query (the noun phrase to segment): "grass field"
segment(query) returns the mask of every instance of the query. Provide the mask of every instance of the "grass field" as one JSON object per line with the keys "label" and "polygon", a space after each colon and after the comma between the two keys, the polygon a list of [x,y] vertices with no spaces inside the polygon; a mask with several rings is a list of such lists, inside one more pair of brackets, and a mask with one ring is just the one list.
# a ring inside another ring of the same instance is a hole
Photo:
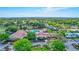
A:
{"label": "grass field", "polygon": [[0,33],[5,33],[5,29],[7,28],[3,27],[0,27]]}

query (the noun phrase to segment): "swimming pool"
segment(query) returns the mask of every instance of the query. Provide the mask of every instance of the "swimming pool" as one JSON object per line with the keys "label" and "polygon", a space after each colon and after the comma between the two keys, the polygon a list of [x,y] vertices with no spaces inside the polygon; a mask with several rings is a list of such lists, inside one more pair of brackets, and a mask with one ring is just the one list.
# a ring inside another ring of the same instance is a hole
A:
{"label": "swimming pool", "polygon": [[31,32],[35,32],[33,33],[38,32],[40,31],[36,29],[35,29],[31,30]]}

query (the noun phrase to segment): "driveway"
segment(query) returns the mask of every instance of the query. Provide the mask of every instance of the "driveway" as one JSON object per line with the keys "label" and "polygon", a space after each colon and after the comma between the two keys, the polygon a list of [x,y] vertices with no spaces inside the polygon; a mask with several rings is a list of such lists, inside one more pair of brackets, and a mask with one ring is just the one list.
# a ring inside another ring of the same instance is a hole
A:
{"label": "driveway", "polygon": [[67,49],[65,50],[70,51],[79,51],[73,47],[72,44],[73,43],[78,43],[76,41],[72,40],[67,40],[67,42],[65,42],[65,46]]}
{"label": "driveway", "polygon": [[47,44],[47,42],[32,42],[32,44],[33,46],[40,45],[42,46]]}

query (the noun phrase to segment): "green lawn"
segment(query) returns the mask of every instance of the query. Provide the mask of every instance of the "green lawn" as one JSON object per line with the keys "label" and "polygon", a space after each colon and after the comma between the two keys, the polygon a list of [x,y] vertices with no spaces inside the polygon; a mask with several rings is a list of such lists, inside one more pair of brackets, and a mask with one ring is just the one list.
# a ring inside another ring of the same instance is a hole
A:
{"label": "green lawn", "polygon": [[5,33],[5,29],[7,28],[3,27],[0,27],[0,33]]}
{"label": "green lawn", "polygon": [[33,46],[32,51],[48,51],[48,49],[44,47],[40,48],[42,47],[38,47],[34,48]]}

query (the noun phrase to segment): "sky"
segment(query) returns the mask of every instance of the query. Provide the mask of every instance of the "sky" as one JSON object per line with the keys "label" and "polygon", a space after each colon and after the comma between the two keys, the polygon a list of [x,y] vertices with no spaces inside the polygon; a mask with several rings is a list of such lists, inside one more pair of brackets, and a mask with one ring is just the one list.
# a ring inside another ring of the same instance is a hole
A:
{"label": "sky", "polygon": [[79,8],[77,7],[0,7],[0,17],[79,17]]}

